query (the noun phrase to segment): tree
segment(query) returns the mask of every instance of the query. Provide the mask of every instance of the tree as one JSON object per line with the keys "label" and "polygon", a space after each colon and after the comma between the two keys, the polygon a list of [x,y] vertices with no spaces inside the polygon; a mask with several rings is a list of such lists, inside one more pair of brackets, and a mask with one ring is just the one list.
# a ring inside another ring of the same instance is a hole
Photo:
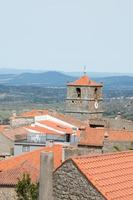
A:
{"label": "tree", "polygon": [[29,174],[23,174],[23,177],[20,179],[18,179],[18,182],[16,186],[16,191],[18,199],[19,200],[38,200],[39,194],[39,184],[37,183],[32,183],[31,179]]}

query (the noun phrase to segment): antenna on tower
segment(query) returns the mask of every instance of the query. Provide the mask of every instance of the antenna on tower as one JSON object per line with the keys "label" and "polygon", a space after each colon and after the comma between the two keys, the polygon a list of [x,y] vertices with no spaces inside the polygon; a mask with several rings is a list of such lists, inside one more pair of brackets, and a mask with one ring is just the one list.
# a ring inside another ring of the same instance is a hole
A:
{"label": "antenna on tower", "polygon": [[84,75],[86,75],[87,74],[86,67],[85,65],[84,67]]}

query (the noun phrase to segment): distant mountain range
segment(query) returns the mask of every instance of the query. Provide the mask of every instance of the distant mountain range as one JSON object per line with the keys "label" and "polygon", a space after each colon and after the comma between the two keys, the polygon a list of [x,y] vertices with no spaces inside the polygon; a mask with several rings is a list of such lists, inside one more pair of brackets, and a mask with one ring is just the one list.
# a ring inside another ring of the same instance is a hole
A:
{"label": "distant mountain range", "polygon": [[[40,73],[23,73],[19,75],[9,75],[9,76],[8,80],[6,75],[6,79],[2,79],[2,83],[0,80],[0,84],[1,83],[8,85],[18,85],[16,86],[27,85],[44,86],[48,87],[52,86],[53,87],[64,87],[68,81],[69,82],[74,80],[77,78],[54,71],[48,71],[50,72]],[[3,76],[1,75],[0,75],[1,78]]]}
{"label": "distant mountain range", "polygon": [[104,86],[104,88],[108,88],[113,89],[117,88],[118,90],[118,88],[127,89],[129,88],[130,89],[132,88],[133,90],[133,77],[131,76],[114,76],[110,77],[104,77],[96,78],[94,79],[98,82],[103,82]]}
{"label": "distant mountain range", "polygon": [[29,73],[42,73],[46,71],[47,70],[43,71],[45,70],[40,70],[34,69],[36,70],[28,69],[22,69],[8,68],[0,68],[0,74],[16,74]]}
{"label": "distant mountain range", "polygon": [[[5,74],[3,75],[14,74],[19,75],[25,73],[44,73],[48,71],[49,70],[39,69],[19,69],[11,68],[13,69],[9,68],[0,68],[0,75],[3,74],[1,75]],[[109,72],[89,72],[91,71],[87,72],[87,74],[91,77],[105,77],[120,76],[133,76],[133,73],[115,73],[111,72],[113,73]],[[76,71],[76,72],[74,71],[70,72],[58,71],[57,69],[57,71],[67,75],[72,76],[78,77],[84,74],[83,73],[83,72]]]}
{"label": "distant mountain range", "polygon": [[[88,74],[89,76],[95,78],[96,77],[100,78],[98,77],[111,77],[118,76],[116,77],[121,76],[133,76],[133,73],[116,73],[102,72],[87,72],[87,76]],[[75,76],[78,77],[83,75],[83,72],[66,72],[64,73],[71,76]]]}
{"label": "distant mountain range", "polygon": [[[65,87],[67,83],[75,80],[79,78],[78,77],[72,76],[58,72],[54,71],[48,71],[50,72],[38,73],[31,73],[13,74],[0,74],[0,84],[7,85],[17,86],[32,85],[38,86],[53,87]],[[90,78],[98,82],[103,82],[105,88],[113,88],[111,89],[120,88],[126,89],[131,88],[129,89],[133,88],[133,77],[131,76],[119,76],[101,77],[92,77]]]}

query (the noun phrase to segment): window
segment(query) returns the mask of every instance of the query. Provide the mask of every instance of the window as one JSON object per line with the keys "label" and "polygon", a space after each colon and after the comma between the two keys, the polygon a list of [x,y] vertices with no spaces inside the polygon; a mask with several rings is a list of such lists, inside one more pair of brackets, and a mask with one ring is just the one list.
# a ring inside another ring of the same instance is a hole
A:
{"label": "window", "polygon": [[98,96],[97,95],[98,89],[96,87],[94,91],[95,98],[96,100]]}
{"label": "window", "polygon": [[80,98],[81,96],[81,89],[80,88],[76,88],[77,96],[78,97]]}
{"label": "window", "polygon": [[66,142],[70,142],[70,134],[66,134]]}
{"label": "window", "polygon": [[29,152],[30,150],[30,146],[26,145],[23,145],[22,148],[22,152]]}

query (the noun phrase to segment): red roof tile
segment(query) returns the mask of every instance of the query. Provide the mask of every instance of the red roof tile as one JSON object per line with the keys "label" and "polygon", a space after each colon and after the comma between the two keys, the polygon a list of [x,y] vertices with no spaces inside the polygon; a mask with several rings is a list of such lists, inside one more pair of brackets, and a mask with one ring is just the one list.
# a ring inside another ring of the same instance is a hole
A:
{"label": "red roof tile", "polygon": [[20,164],[14,168],[9,169],[5,171],[0,172],[0,185],[16,185],[17,181],[18,183],[18,178],[21,178],[22,177],[24,173],[30,174],[30,177],[32,177],[32,181],[35,182],[38,180],[38,169],[33,167],[28,161],[23,162],[22,164]]}
{"label": "red roof tile", "polygon": [[49,114],[49,111],[47,110],[30,110],[32,111],[28,111],[20,114],[19,117],[33,117],[38,116],[45,115]]}
{"label": "red roof tile", "polygon": [[19,127],[17,128],[10,128],[6,130],[5,130],[0,134],[2,134],[9,139],[13,141],[15,141],[15,137],[16,135],[19,136],[26,136],[28,132],[24,127]]}
{"label": "red roof tile", "polygon": [[14,118],[18,118],[22,117],[27,118],[31,118],[29,117],[33,118],[37,116],[44,115],[49,115],[51,116],[59,119],[66,122],[79,127],[80,126],[84,123],[83,122],[71,116],[57,112],[53,110],[30,110],[32,111],[25,112],[20,114],[20,115],[13,117]]}
{"label": "red roof tile", "polygon": [[112,141],[128,141],[126,142],[130,141],[133,141],[133,131],[117,130],[119,131],[110,130],[108,136],[109,134],[109,140]]}
{"label": "red roof tile", "polygon": [[80,79],[79,79],[73,82],[66,84],[69,86],[102,86],[102,84],[97,83],[89,78],[87,75],[82,76]]}
{"label": "red roof tile", "polygon": [[86,177],[95,187],[107,200],[129,200],[133,199],[133,151],[126,151],[128,152],[123,152],[117,153],[107,154],[92,156],[84,156],[72,158],[72,159],[76,165],[80,170]]}
{"label": "red roof tile", "polygon": [[41,121],[37,122],[40,123],[40,124],[48,126],[59,131],[61,131],[67,133],[71,133],[72,135],[73,131],[72,128],[71,128],[67,126],[65,126],[56,122],[51,121],[47,120],[43,120],[45,121]]}
{"label": "red roof tile", "polygon": [[81,132],[80,136],[79,145],[97,146],[103,146],[104,138],[105,134],[106,135],[108,136],[108,140],[114,142],[127,142],[125,141],[129,142],[133,142],[133,131],[117,130],[118,131],[109,129],[108,130],[104,128],[94,128],[86,127],[86,129],[85,130]]}
{"label": "red roof tile", "polygon": [[6,160],[4,160],[0,161],[0,185],[14,185],[17,183],[17,179],[20,178],[23,173],[29,173],[32,179],[32,181],[37,181],[39,177],[40,163],[40,153],[44,151],[47,152],[53,152],[54,154],[54,167],[55,169],[61,164],[62,160],[62,145],[55,145],[52,147],[46,147],[40,148],[37,150],[19,155],[20,156],[15,156]]}
{"label": "red roof tile", "polygon": [[50,115],[52,116],[66,122],[78,127],[82,126],[83,124],[84,126],[84,122],[80,121],[80,120],[73,117],[69,115],[64,114],[56,112],[54,112]]}
{"label": "red roof tile", "polygon": [[42,134],[46,134],[57,135],[61,135],[61,134],[55,131],[51,130],[47,128],[41,127],[36,125],[34,126],[30,126],[24,127],[31,130],[32,132],[32,130],[35,131],[40,132]]}
{"label": "red roof tile", "polygon": [[98,128],[100,129],[97,128],[94,128],[86,127],[86,129],[85,130],[81,132],[80,136],[79,145],[94,146],[103,146],[104,137],[104,133],[106,131],[102,128]]}
{"label": "red roof tile", "polygon": [[9,125],[0,125],[0,132],[3,132],[7,127],[8,129]]}

